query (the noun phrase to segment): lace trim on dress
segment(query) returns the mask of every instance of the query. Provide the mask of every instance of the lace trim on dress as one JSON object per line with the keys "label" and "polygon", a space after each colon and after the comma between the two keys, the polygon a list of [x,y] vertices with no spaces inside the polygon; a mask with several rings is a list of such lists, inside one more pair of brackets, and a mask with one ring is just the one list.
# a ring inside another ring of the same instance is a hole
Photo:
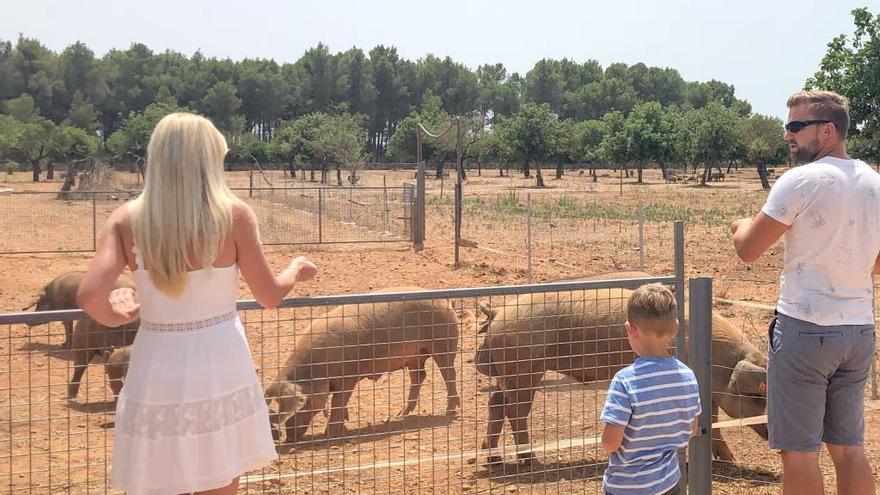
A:
{"label": "lace trim on dress", "polygon": [[237,311],[232,311],[204,319],[179,322],[155,322],[142,320],[140,328],[150,331],[159,332],[186,332],[204,329],[234,319],[237,315]]}
{"label": "lace trim on dress", "polygon": [[255,414],[257,404],[263,402],[262,391],[256,384],[219,397],[200,401],[181,403],[152,405],[129,400],[120,403],[115,426],[116,430],[131,436],[153,439],[161,437],[177,437],[217,432]]}

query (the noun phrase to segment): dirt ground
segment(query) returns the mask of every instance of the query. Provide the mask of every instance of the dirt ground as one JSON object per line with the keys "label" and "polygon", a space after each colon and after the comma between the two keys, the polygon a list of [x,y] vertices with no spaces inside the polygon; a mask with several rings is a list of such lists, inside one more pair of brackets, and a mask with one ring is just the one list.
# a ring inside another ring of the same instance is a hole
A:
{"label": "dirt ground", "polygon": [[[294,257],[305,252],[320,266],[318,278],[295,289],[294,296],[352,294],[401,285],[438,289],[548,281],[618,270],[640,269],[662,275],[673,274],[671,218],[685,218],[686,277],[712,276],[716,309],[731,320],[754,344],[766,349],[766,333],[782,261],[781,243],[757,263],[746,265],[735,258],[727,226],[732,219],[754,214],[765,199],[753,168],[730,172],[724,180],[700,189],[694,182],[666,184],[655,170],[646,171],[644,186],[602,170],[596,183],[572,170],[561,180],[552,180],[552,170],[543,171],[548,188],[533,189],[534,179],[498,176],[497,170],[472,171],[463,189],[465,200],[460,268],[454,269],[452,180],[428,178],[426,249],[416,253],[405,243],[267,247],[267,256],[277,271]],[[408,379],[402,371],[360,383],[351,401],[345,439],[324,440],[325,418],[318,416],[304,441],[282,451],[274,465],[246,477],[240,493],[600,493],[605,459],[600,447],[587,441],[569,448],[554,448],[556,441],[590,439],[602,431],[596,419],[605,398],[601,387],[573,385],[557,376],[545,376],[548,386],[538,392],[530,420],[533,446],[546,448],[537,454],[540,462],[527,469],[512,462],[491,470],[473,458],[485,432],[487,395],[492,383],[473,369],[473,351],[482,342],[470,317],[461,322],[461,348],[455,364],[462,407],[454,417],[445,415],[445,388],[431,360],[417,411],[404,419],[396,416],[405,401]],[[67,403],[67,382],[72,371],[71,353],[61,349],[64,327],[57,323],[32,327],[7,325],[0,340],[0,446],[10,454],[0,458],[0,493],[105,493],[112,441],[113,401],[98,359],[89,367],[77,400]],[[82,201],[59,201],[49,194],[15,206],[0,192],[0,247],[17,242],[42,242],[49,250],[71,242],[91,250],[91,205]],[[713,464],[714,494],[778,493],[781,469],[778,456],[748,427],[723,430],[737,462]],[[242,312],[257,370],[268,384],[310,321],[321,317],[328,309],[312,308]],[[0,255],[0,313],[16,312],[29,305],[46,281],[67,270],[87,268],[92,253]],[[377,186],[414,182],[413,171],[372,171],[363,174],[362,185]],[[0,177],[0,189],[57,191],[61,182],[31,184],[27,173]],[[875,412],[867,412],[866,446],[877,471],[880,467],[880,420]],[[273,222],[291,222],[288,231],[308,237],[307,227],[291,216],[275,216]],[[97,224],[127,197],[101,201]],[[246,171],[227,174],[230,185],[245,187],[250,183]],[[827,487],[832,490],[834,477],[829,458],[823,455],[822,465]],[[135,185],[134,174],[117,174],[115,186],[122,189]],[[257,185],[286,183],[280,172],[270,172]],[[447,305],[474,310],[477,300],[447,301]],[[643,243],[639,243],[638,206],[644,211]],[[248,287],[241,281],[241,298],[249,298]],[[339,230],[376,227],[357,227],[340,222]],[[639,245],[644,245],[644,265],[640,263]],[[505,428],[504,441],[510,447],[509,429]],[[504,303],[497,297],[489,302],[495,307]]]}

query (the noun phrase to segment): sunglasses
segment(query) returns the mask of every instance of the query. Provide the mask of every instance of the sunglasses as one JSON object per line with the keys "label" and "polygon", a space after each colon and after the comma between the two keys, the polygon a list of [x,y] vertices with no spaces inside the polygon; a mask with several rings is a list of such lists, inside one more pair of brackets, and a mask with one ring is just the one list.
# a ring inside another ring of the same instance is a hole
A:
{"label": "sunglasses", "polygon": [[784,127],[786,131],[793,133],[797,133],[803,129],[811,125],[829,123],[832,121],[826,120],[798,120],[786,123]]}

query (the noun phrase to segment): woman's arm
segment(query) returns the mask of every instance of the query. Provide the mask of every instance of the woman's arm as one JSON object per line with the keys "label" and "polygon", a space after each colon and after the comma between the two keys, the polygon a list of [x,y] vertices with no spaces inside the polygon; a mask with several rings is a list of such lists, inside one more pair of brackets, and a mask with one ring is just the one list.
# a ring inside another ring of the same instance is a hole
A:
{"label": "woman's arm", "polygon": [[307,281],[315,276],[317,269],[313,263],[304,257],[298,257],[286,268],[276,276],[272,272],[264,253],[260,241],[256,217],[250,207],[241,201],[233,205],[233,239],[235,243],[238,263],[240,270],[258,303],[269,310],[276,307],[280,302],[291,290],[296,282]]}
{"label": "woman's arm", "polygon": [[[134,301],[134,291],[130,289],[114,291],[114,285],[126,265],[126,259],[119,227],[122,225],[127,215],[127,204],[115,210],[102,228],[93,260],[77,292],[77,305],[96,321],[108,327],[116,327],[136,320],[139,315],[139,308]],[[111,291],[114,295],[111,302]]]}

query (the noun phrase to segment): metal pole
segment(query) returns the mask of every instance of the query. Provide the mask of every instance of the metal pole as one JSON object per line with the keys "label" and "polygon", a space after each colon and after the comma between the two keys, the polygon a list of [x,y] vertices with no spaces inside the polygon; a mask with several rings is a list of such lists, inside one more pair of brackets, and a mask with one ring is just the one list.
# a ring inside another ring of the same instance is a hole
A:
{"label": "metal pole", "polygon": [[413,247],[415,251],[420,251],[424,248],[425,232],[425,166],[423,162],[419,161],[417,167],[417,180],[414,205],[412,214],[413,218]]}
{"label": "metal pole", "polygon": [[644,231],[644,205],[640,199],[638,206],[638,218],[639,240],[640,269],[640,271],[644,271],[645,263],[645,254]]}
{"label": "metal pole", "polygon": [[98,233],[97,229],[96,208],[96,197],[97,193],[92,191],[92,219],[93,241],[93,246],[92,251],[96,251],[97,245],[97,239]]}
{"label": "metal pole", "polygon": [[[688,326],[685,320],[684,271],[684,239],[683,222],[677,219],[674,224],[674,289],[677,305],[677,317],[680,324],[680,328],[676,338],[676,356],[680,359],[684,358],[685,354],[685,336],[688,330]],[[687,473],[686,457],[683,449],[678,452],[678,460],[681,473]],[[683,495],[687,495],[687,485],[683,476],[679,484],[681,490]]]}
{"label": "metal pole", "polygon": [[323,189],[319,188],[318,191],[318,242],[321,243],[323,242]]}
{"label": "metal pole", "polygon": [[460,255],[462,212],[462,185],[459,180],[455,185],[455,226],[454,267],[456,269],[460,268]]}
{"label": "metal pole", "polygon": [[530,285],[533,277],[532,266],[532,251],[531,220],[532,216],[531,199],[530,192],[527,195],[527,280]]}
{"label": "metal pole", "polygon": [[383,173],[383,175],[383,228],[383,232],[388,232],[388,214],[389,216],[388,207],[388,198],[386,177]]}
{"label": "metal pole", "polygon": [[456,153],[456,173],[457,175],[455,185],[455,253],[454,268],[460,268],[460,262],[461,227],[462,221],[462,161],[461,138],[461,116],[456,119],[457,130]]}
{"label": "metal pole", "polygon": [[687,476],[689,493],[693,495],[709,495],[711,491],[712,467],[712,418],[710,405],[712,400],[712,278],[701,277],[689,280],[689,318],[691,330],[689,338],[689,365],[696,377],[700,393],[700,400],[704,407],[697,419],[697,434],[690,439],[688,450],[688,469]]}

